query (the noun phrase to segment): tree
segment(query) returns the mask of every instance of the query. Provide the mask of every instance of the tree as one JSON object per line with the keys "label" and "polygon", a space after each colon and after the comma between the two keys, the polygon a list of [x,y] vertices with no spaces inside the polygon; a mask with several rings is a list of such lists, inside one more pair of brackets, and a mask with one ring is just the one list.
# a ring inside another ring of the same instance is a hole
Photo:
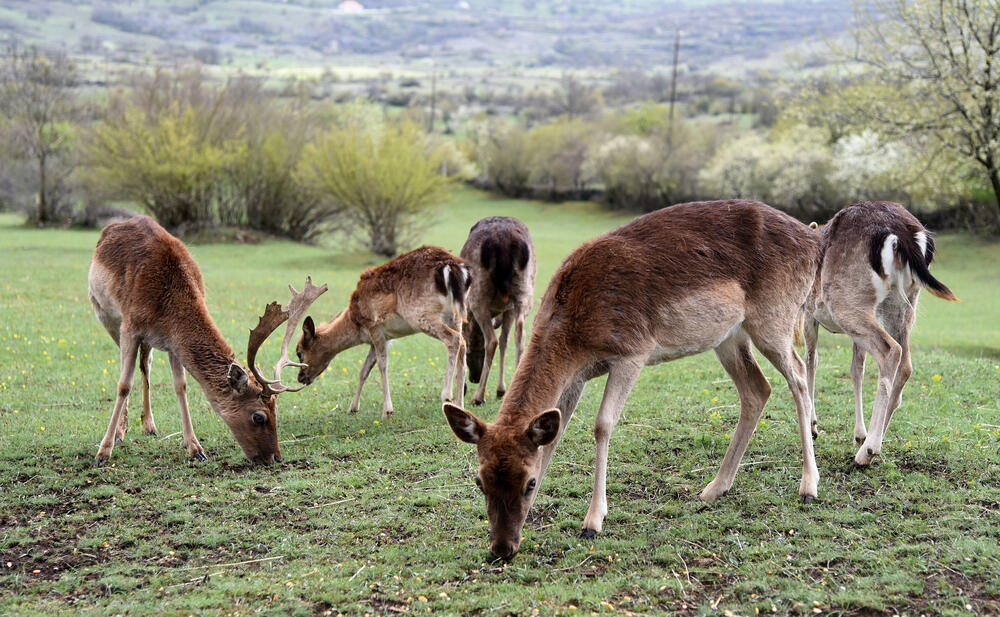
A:
{"label": "tree", "polygon": [[594,89],[582,82],[572,74],[564,73],[559,82],[559,87],[551,93],[550,105],[556,115],[566,115],[571,119],[586,114],[598,106],[599,102],[598,96]]}
{"label": "tree", "polygon": [[435,150],[429,151],[427,138],[419,125],[411,122],[394,122],[385,124],[349,122],[332,128],[320,138],[306,146],[298,176],[325,200],[340,208],[353,225],[346,225],[347,229],[354,229],[371,251],[382,256],[393,256],[410,240],[427,219],[427,208],[444,199],[449,180],[441,174],[441,155]]}
{"label": "tree", "polygon": [[974,161],[985,173],[992,187],[1000,220],[1000,7],[995,0],[872,0],[859,8],[851,49],[835,49],[842,60],[860,64],[866,71],[853,87],[832,89],[827,99],[836,109],[835,115],[845,111],[854,125],[874,128],[888,140],[901,139],[914,134],[929,136],[944,150]]}
{"label": "tree", "polygon": [[74,89],[78,78],[75,64],[62,52],[42,54],[36,48],[24,49],[15,45],[8,48],[6,61],[0,73],[0,104],[6,117],[11,145],[30,159],[37,170],[36,185],[36,208],[34,215],[40,225],[56,220],[60,199],[65,193],[65,182],[72,170],[72,165],[66,164],[65,156],[70,135],[68,123],[75,115],[76,107]]}

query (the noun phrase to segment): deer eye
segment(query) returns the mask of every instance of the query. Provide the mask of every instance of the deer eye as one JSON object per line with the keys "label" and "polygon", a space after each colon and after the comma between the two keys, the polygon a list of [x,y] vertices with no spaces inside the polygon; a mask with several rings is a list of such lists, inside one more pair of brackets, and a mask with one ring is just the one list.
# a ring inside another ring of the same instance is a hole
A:
{"label": "deer eye", "polygon": [[303,357],[301,349],[297,349],[296,352],[298,359],[298,361],[301,363],[303,361]]}
{"label": "deer eye", "polygon": [[483,484],[481,478],[477,475],[475,478],[475,482],[477,486],[481,491],[483,488]]}
{"label": "deer eye", "polygon": [[253,413],[251,417],[252,422],[256,425],[261,426],[267,423],[267,416],[262,412],[257,411]]}
{"label": "deer eye", "polygon": [[535,488],[537,483],[535,478],[531,478],[528,482],[525,491],[525,495],[530,494]]}

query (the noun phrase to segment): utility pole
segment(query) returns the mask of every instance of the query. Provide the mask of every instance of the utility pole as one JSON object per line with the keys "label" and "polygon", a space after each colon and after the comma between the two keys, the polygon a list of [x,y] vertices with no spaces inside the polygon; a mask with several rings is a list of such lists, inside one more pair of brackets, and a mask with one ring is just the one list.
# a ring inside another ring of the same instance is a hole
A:
{"label": "utility pole", "polygon": [[427,124],[427,132],[432,134],[433,130],[436,110],[436,64],[432,64],[432,82],[430,102],[430,112]]}
{"label": "utility pole", "polygon": [[677,76],[679,53],[679,46],[680,30],[675,31],[675,38],[673,54],[672,71],[671,86],[669,104],[668,142],[668,146],[672,144],[672,138],[674,118],[674,112],[676,97],[676,92]]}

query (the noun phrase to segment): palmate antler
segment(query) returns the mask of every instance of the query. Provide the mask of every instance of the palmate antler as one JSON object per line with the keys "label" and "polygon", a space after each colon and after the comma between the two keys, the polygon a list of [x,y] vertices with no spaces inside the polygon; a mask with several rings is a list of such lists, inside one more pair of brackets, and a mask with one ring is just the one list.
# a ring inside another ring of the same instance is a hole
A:
{"label": "palmate antler", "polygon": [[[258,325],[250,331],[247,354],[248,367],[265,391],[271,394],[279,394],[283,392],[294,392],[306,387],[290,388],[281,383],[281,370],[287,366],[304,367],[304,364],[288,360],[288,347],[299,323],[313,301],[327,290],[327,284],[318,287],[312,284],[311,277],[307,277],[305,289],[300,294],[289,284],[292,297],[286,311],[275,301],[267,305],[264,315],[260,317]],[[288,320],[281,348],[281,356],[275,368],[273,380],[264,378],[255,360],[258,349],[273,331]]]}

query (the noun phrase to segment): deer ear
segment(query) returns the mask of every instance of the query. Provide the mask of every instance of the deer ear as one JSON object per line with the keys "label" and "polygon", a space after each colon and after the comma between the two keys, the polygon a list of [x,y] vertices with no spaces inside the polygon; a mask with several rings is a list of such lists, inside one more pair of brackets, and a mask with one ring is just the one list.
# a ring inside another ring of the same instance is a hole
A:
{"label": "deer ear", "polygon": [[233,390],[242,395],[248,391],[249,386],[248,377],[245,371],[237,364],[235,363],[230,366],[228,377],[229,383]]}
{"label": "deer ear", "polygon": [[814,229],[818,229],[819,225],[817,222],[814,221],[809,224],[809,226],[810,228],[816,230]]}
{"label": "deer ear", "polygon": [[303,325],[303,336],[302,343],[305,347],[311,345],[316,335],[314,322],[311,316],[306,316]]}
{"label": "deer ear", "polygon": [[486,423],[479,419],[471,413],[459,407],[449,403],[444,403],[443,408],[444,413],[449,424],[453,431],[459,439],[467,443],[475,444],[480,440],[486,430]]}
{"label": "deer ear", "polygon": [[554,408],[541,413],[535,417],[528,426],[526,433],[529,439],[537,446],[544,446],[549,444],[557,437],[561,422],[561,413],[558,409]]}

